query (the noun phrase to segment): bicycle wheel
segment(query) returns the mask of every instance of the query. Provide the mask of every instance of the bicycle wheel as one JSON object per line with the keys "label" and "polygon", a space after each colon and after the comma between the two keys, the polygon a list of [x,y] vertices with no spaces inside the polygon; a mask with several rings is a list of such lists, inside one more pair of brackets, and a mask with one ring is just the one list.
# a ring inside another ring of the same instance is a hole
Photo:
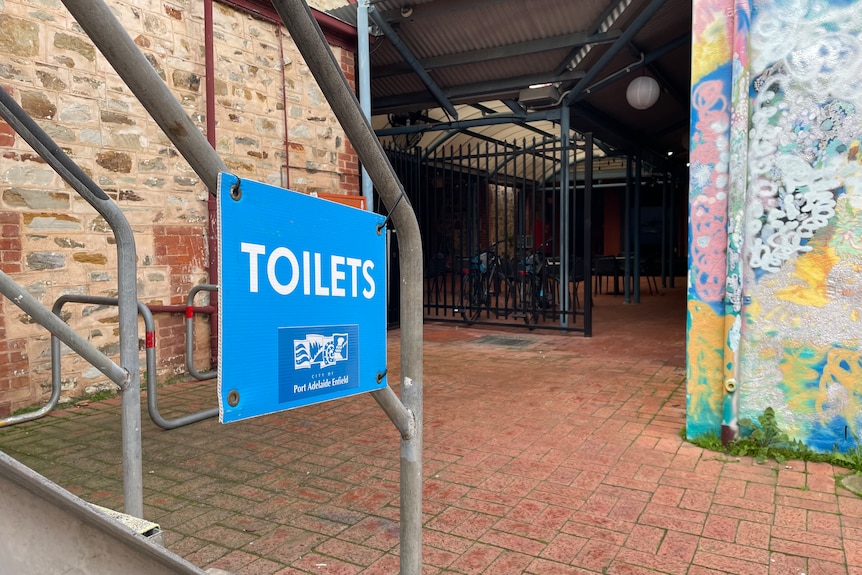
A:
{"label": "bicycle wheel", "polygon": [[[518,296],[517,289],[514,282],[505,276],[500,283],[500,293],[498,296],[498,316],[501,311],[506,319],[510,314],[515,313],[517,309],[517,298]],[[500,299],[502,301],[503,307],[499,308]]]}
{"label": "bicycle wheel", "polygon": [[531,274],[529,277],[525,287],[525,322],[529,325],[531,330],[537,324],[542,305],[541,286],[540,279],[536,276]]}
{"label": "bicycle wheel", "polygon": [[475,272],[470,272],[463,278],[461,296],[462,300],[461,313],[464,320],[470,325],[480,317],[483,298],[483,293],[482,278],[480,274]]}
{"label": "bicycle wheel", "polygon": [[553,277],[546,277],[542,282],[542,308],[544,313],[552,319],[557,319],[558,315],[557,310],[557,299],[559,287],[558,281]]}

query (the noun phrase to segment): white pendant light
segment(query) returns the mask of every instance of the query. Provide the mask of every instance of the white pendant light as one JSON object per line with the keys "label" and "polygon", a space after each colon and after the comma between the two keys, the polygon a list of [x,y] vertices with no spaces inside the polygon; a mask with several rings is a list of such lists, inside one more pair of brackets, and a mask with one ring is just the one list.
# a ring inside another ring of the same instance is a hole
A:
{"label": "white pendant light", "polygon": [[659,97],[660,89],[657,81],[653,78],[649,76],[638,76],[628,86],[626,92],[626,98],[629,104],[634,108],[640,110],[644,110],[649,108],[655,104]]}

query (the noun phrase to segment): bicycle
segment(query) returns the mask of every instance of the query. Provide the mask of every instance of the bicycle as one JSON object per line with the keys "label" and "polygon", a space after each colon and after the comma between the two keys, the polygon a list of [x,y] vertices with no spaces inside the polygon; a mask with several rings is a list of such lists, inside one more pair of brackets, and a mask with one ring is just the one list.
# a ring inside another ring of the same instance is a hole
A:
{"label": "bicycle", "polygon": [[[505,273],[505,265],[497,253],[497,245],[502,242],[496,242],[469,260],[469,269],[461,270],[463,274],[461,296],[461,307],[454,312],[461,313],[462,317],[468,325],[477,321],[484,309],[495,312],[498,318],[500,313],[499,298],[503,296],[503,309],[507,318],[509,311],[509,299],[514,304],[516,291],[514,283]],[[492,300],[495,305],[491,306]]]}
{"label": "bicycle", "polygon": [[540,315],[544,316],[549,313],[556,314],[556,308],[557,278],[550,274],[547,258],[545,256],[545,250],[553,240],[549,239],[536,248],[524,261],[524,268],[521,272],[522,284],[522,302],[525,313],[524,320],[530,326],[536,326]]}

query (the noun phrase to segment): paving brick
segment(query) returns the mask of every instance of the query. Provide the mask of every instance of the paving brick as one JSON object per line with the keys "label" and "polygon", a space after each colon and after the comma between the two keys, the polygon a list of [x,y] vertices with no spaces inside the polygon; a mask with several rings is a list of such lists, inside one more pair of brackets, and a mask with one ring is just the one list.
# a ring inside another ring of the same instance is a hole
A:
{"label": "paving brick", "polygon": [[502,550],[498,548],[480,544],[475,544],[463,553],[449,568],[455,572],[473,575],[483,573],[501,554]]}
{"label": "paving brick", "polygon": [[682,488],[668,485],[660,485],[653,490],[653,494],[651,500],[652,503],[669,506],[678,506],[686,491]]}
{"label": "paving brick", "polygon": [[720,555],[698,550],[693,559],[694,564],[718,570],[729,574],[738,575],[762,575],[766,570],[766,564],[750,562],[732,556]]}
{"label": "paving brick", "polygon": [[759,523],[741,521],[737,530],[736,543],[752,547],[763,549],[768,549],[770,540],[772,534],[772,530],[771,526]]}
{"label": "paving brick", "polygon": [[664,538],[666,531],[662,529],[645,525],[636,525],[626,540],[625,545],[628,548],[649,553],[656,554]]}
{"label": "paving brick", "polygon": [[807,575],[847,575],[847,565],[824,561],[813,558],[808,559],[808,568]]}
{"label": "paving brick", "polygon": [[343,558],[344,561],[364,567],[372,565],[384,555],[383,551],[365,546],[334,538],[330,538],[319,545],[315,547],[315,552],[328,556],[333,557]]}
{"label": "paving brick", "polygon": [[845,556],[843,550],[823,547],[807,543],[773,538],[770,544],[770,549],[774,551],[791,555],[797,555],[812,558],[816,558],[843,564],[845,561]]}
{"label": "paving brick", "polygon": [[530,575],[595,575],[596,571],[584,569],[579,567],[554,562],[542,559],[534,559],[523,572]]}
{"label": "paving brick", "polygon": [[808,558],[802,557],[794,556],[776,552],[770,553],[770,559],[768,575],[800,575],[803,573],[808,573]]}
{"label": "paving brick", "polygon": [[292,567],[305,571],[318,573],[324,570],[327,574],[336,575],[353,575],[361,572],[361,567],[347,563],[334,558],[312,553],[304,556],[292,563]]}
{"label": "paving brick", "polygon": [[513,534],[492,529],[483,534],[479,541],[496,546],[513,551],[531,555],[538,556],[545,547],[547,545],[543,542]]}
{"label": "paving brick", "polygon": [[841,524],[839,514],[826,513],[815,511],[807,511],[807,529],[813,532],[832,535],[840,537],[841,533]]}
{"label": "paving brick", "polygon": [[862,566],[862,542],[855,540],[848,540],[844,539],[844,550],[846,554],[846,563],[849,565],[858,566]]}
{"label": "paving brick", "polygon": [[659,558],[657,555],[636,550],[623,548],[619,552],[616,557],[615,561],[624,563],[673,575],[685,575],[689,567],[689,563],[678,562],[664,558]]}
{"label": "paving brick", "polygon": [[818,546],[838,549],[842,549],[843,543],[840,537],[833,536],[824,534],[820,534],[805,530],[800,530],[776,525],[772,527],[771,535],[773,540],[778,539],[808,543]]}
{"label": "paving brick", "polygon": [[577,537],[563,533],[559,533],[553,539],[541,553],[544,558],[563,563],[571,563],[589,540],[585,538]]}
{"label": "paving brick", "polygon": [[533,557],[523,554],[516,553],[508,551],[503,551],[500,554],[489,567],[486,572],[490,575],[519,575],[524,572],[529,564],[533,561]]}
{"label": "paving brick", "polygon": [[619,561],[613,561],[606,571],[606,575],[659,575],[661,572],[641,566],[631,565],[631,564]]}
{"label": "paving brick", "polygon": [[750,562],[767,564],[769,560],[769,551],[765,549],[749,546],[742,542],[738,544],[708,539],[701,539],[697,545],[697,549],[710,554],[721,555],[727,556]]}

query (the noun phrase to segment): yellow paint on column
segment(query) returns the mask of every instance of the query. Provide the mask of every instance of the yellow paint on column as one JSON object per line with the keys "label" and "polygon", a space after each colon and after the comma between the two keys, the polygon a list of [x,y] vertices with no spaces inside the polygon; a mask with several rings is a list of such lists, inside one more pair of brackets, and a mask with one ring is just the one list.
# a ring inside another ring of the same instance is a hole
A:
{"label": "yellow paint on column", "polygon": [[708,304],[695,300],[689,300],[688,305],[689,320],[687,353],[688,357],[688,379],[687,390],[689,397],[688,418],[695,421],[720,420],[722,411],[723,387],[723,353],[726,336],[724,332],[724,318],[716,314]]}
{"label": "yellow paint on column", "polygon": [[775,295],[780,300],[805,306],[820,307],[826,306],[830,300],[827,288],[827,278],[830,271],[840,260],[833,247],[814,245],[813,250],[797,258],[795,270],[789,276],[802,281],[776,291]]}
{"label": "yellow paint on column", "polygon": [[845,393],[841,394],[844,400],[841,406],[841,413],[854,435],[859,437],[859,431],[856,421],[858,414],[862,412],[862,397],[859,392],[862,388],[862,355],[857,349],[833,348],[826,353],[826,362],[819,381],[819,391],[816,402],[815,407],[822,420],[826,420],[826,414],[822,413],[830,395],[835,398],[836,393],[828,394],[828,387],[837,385],[844,388]]}

